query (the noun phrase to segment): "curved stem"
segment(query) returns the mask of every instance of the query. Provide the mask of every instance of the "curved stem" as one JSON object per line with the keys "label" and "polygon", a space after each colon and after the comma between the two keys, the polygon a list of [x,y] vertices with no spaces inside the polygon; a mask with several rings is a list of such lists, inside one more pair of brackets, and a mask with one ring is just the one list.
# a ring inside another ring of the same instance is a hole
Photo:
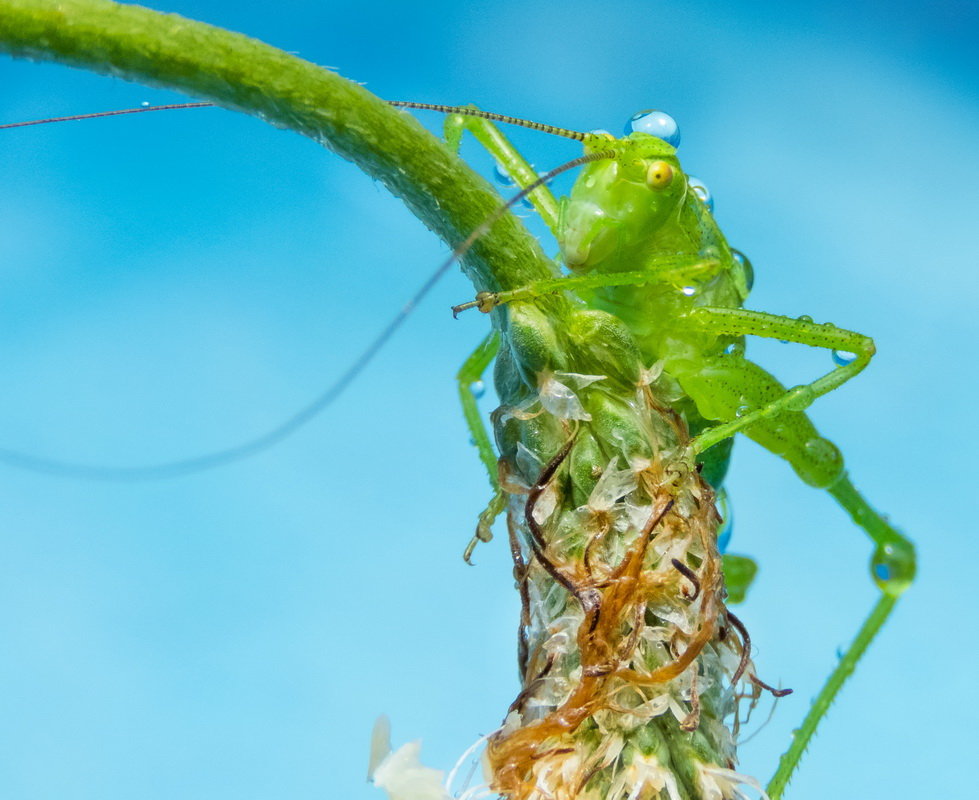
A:
{"label": "curved stem", "polygon": [[[255,115],[276,126],[292,129],[327,146],[381,182],[451,246],[455,246],[493,213],[500,201],[484,181],[405,112],[396,111],[358,85],[330,71],[251,38],[171,14],[103,0],[0,0],[0,51],[26,58],[55,61],[147,84],[178,90],[225,107]],[[535,280],[556,277],[552,266],[525,228],[511,215],[504,216],[464,259],[463,267],[478,290],[511,289]]]}

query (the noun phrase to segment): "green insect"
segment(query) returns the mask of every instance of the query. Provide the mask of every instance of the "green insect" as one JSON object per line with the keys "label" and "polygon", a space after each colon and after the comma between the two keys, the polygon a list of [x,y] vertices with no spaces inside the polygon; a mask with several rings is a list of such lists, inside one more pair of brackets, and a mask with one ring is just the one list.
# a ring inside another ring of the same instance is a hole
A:
{"label": "green insect", "polygon": [[[831,325],[743,309],[754,278],[749,260],[729,246],[714,219],[705,189],[684,173],[676,156],[677,125],[663,112],[641,112],[630,122],[633,131],[621,139],[602,132],[586,134],[464,108],[395,102],[397,106],[447,112],[446,138],[453,147],[468,130],[488,149],[522,192],[456,249],[437,277],[517,200],[527,196],[555,236],[568,275],[506,292],[485,292],[454,310],[478,307],[484,313],[570,291],[588,308],[619,318],[638,345],[643,364],[656,365],[655,390],[681,416],[693,435],[688,454],[710,486],[722,491],[734,435],[740,431],[788,462],[806,484],[827,490],[873,540],[871,571],[882,595],[815,700],[767,788],[770,797],[779,798],[823,715],[915,575],[914,547],[861,497],[846,474],[838,448],[820,435],[804,411],[815,400],[861,372],[875,353],[872,339]],[[465,553],[467,560],[477,542],[489,540],[491,524],[506,505],[497,470],[497,459],[471,389],[499,353],[500,338],[495,332],[474,352],[458,373],[459,394],[471,432],[495,492]],[[749,334],[833,350],[835,369],[806,385],[786,389],[768,372],[745,357],[744,338]],[[540,177],[492,124],[493,120],[521,125],[583,142],[585,156]],[[315,413],[345,388],[404,318],[402,313],[337,385],[293,419],[253,442],[212,455],[147,470],[146,477],[215,466],[270,445]],[[754,573],[754,563],[740,556],[724,557],[728,596],[742,598]],[[569,196],[557,201],[546,185],[553,176],[579,164],[582,168]],[[611,372],[618,368],[613,347],[603,367]],[[47,465],[54,470],[79,471],[71,466]],[[416,300],[432,285],[430,279]]]}
{"label": "green insect", "polygon": [[[572,291],[592,308],[611,313],[625,323],[639,345],[644,363],[662,367],[656,387],[684,417],[694,436],[689,447],[707,481],[720,490],[727,469],[733,436],[740,432],[787,461],[806,484],[828,491],[872,540],[871,574],[882,594],[811,706],[766,790],[772,798],[780,797],[823,716],[915,575],[914,546],[867,503],[850,481],[837,446],[820,435],[805,413],[807,406],[861,372],[875,353],[871,338],[833,325],[743,309],[754,279],[749,260],[730,247],[715,221],[704,186],[685,175],[675,153],[679,138],[676,122],[660,111],[639,112],[630,122],[632,133],[617,139],[604,132],[585,134],[457,107],[399,104],[451,113],[446,139],[457,144],[463,128],[471,131],[530,198],[557,239],[569,276],[507,292],[483,293],[455,310],[477,307],[486,312],[508,303],[531,300],[565,290]],[[582,141],[588,159],[568,196],[558,203],[527,163],[489,123],[489,119],[517,124]],[[786,389],[767,371],[744,356],[744,337],[749,335],[831,349],[836,368],[808,384]],[[492,336],[476,351],[459,373],[460,399],[495,488],[495,459],[468,386],[479,378],[496,350]],[[736,599],[754,574],[751,562],[731,556],[724,561],[729,593]],[[487,539],[490,521],[503,506],[499,494],[480,520],[477,538]]]}

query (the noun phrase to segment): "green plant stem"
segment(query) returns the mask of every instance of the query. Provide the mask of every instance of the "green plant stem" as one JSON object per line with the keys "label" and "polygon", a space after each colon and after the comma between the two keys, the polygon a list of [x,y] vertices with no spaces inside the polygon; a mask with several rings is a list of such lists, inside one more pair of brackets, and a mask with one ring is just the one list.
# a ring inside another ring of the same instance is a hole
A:
{"label": "green plant stem", "polygon": [[[177,90],[224,107],[255,115],[278,127],[289,128],[322,143],[381,182],[447,243],[454,247],[491,215],[500,202],[485,182],[408,114],[395,110],[359,86],[330,71],[251,38],[171,14],[102,0],[0,0],[0,52],[33,59],[54,61],[156,86]],[[554,277],[553,267],[525,228],[509,214],[476,243],[462,265],[478,290],[512,289],[539,279]]]}

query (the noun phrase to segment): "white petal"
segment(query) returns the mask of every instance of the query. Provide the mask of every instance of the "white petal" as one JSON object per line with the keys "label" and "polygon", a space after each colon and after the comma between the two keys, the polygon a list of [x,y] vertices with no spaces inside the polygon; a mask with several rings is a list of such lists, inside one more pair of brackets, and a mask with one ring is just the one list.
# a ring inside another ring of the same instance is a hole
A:
{"label": "white petal", "polygon": [[452,800],[443,785],[443,771],[422,766],[419,759],[421,741],[414,741],[404,745],[388,755],[375,769],[372,776],[375,785],[385,790],[391,800]]}
{"label": "white petal", "polygon": [[374,723],[371,738],[369,763],[367,777],[371,780],[377,768],[391,752],[390,735],[390,719],[385,715],[380,715]]}

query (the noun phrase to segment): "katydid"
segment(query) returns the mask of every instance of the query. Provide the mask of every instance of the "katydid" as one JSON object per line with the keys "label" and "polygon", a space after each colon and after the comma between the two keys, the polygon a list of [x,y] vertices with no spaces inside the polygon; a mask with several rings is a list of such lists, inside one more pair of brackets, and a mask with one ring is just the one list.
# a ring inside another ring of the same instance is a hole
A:
{"label": "katydid", "polygon": [[[482,293],[473,304],[482,311],[564,290],[572,291],[590,307],[608,312],[625,322],[638,344],[644,364],[660,364],[657,389],[683,417],[695,435],[686,447],[715,488],[721,487],[734,433],[742,432],[789,463],[805,483],[828,491],[873,541],[870,571],[882,594],[817,697],[768,786],[770,796],[779,798],[829,705],[914,577],[914,546],[866,501],[851,483],[838,448],[819,434],[804,412],[813,401],[858,374],[875,354],[871,338],[833,325],[742,309],[754,279],[749,261],[729,245],[714,220],[705,186],[684,174],[675,153],[679,137],[677,123],[660,111],[635,114],[623,139],[606,133],[580,134],[533,123],[527,126],[583,141],[586,153],[611,152],[613,156],[587,164],[555,216],[553,199],[541,188],[538,209],[557,239],[570,276],[504,293]],[[746,334],[831,349],[835,368],[808,384],[786,389],[772,375],[743,356]],[[434,108],[459,115],[454,125],[470,128],[518,183],[528,184],[528,165],[502,138],[494,136],[486,120],[496,118],[467,108]],[[461,381],[478,379],[476,371],[463,370]],[[485,534],[486,518],[479,528]]]}
{"label": "katydid", "polygon": [[[813,705],[767,789],[771,797],[780,797],[819,721],[914,575],[914,554],[911,544],[865,502],[848,479],[839,450],[818,432],[803,412],[816,399],[862,371],[875,351],[870,338],[833,326],[742,309],[751,287],[751,263],[728,245],[713,218],[704,186],[683,173],[676,155],[676,124],[660,111],[635,115],[630,134],[620,140],[604,133],[583,134],[461,108],[407,103],[401,105],[449,112],[448,138],[456,143],[464,128],[475,134],[521,187],[554,233],[570,275],[506,292],[483,292],[472,305],[506,316],[508,307],[531,309],[549,297],[570,294],[582,307],[620,320],[637,347],[647,392],[679,417],[693,436],[675,435],[683,450],[674,460],[696,467],[714,490],[722,487],[733,435],[740,431],[789,462],[805,483],[828,490],[875,543],[870,570],[883,594]],[[489,123],[491,118],[581,140],[588,158],[570,195],[558,203],[526,162]],[[808,385],[788,389],[744,355],[744,337],[748,334],[832,349],[837,367]],[[498,478],[496,460],[469,389],[493,360],[501,340],[493,333],[459,372],[460,392],[472,432],[495,489],[494,498],[480,520],[477,537],[487,540],[492,519],[506,506],[506,484],[514,475]],[[528,481],[527,524],[534,527],[535,507],[559,470],[573,465],[580,444],[569,431],[566,444],[547,465],[542,462],[538,482]],[[751,571],[744,560],[725,559],[729,594],[743,593]],[[701,592],[701,580],[688,564],[673,558],[676,571],[694,585],[694,597]],[[651,538],[672,505],[665,505],[649,518]],[[585,593],[566,576],[564,585],[586,609]],[[628,373],[631,367],[617,363],[614,347],[603,367]],[[530,558],[547,565],[546,548],[537,543]],[[248,445],[227,452],[234,458],[257,449]],[[505,423],[497,419],[498,439],[505,450]],[[505,322],[502,329],[504,347],[514,346]],[[562,571],[551,564],[551,576],[561,583]],[[353,377],[367,360],[360,359],[348,376]],[[382,344],[403,315],[377,341]],[[736,618],[728,614],[729,627],[738,628]],[[611,464],[598,481],[615,472]],[[193,468],[211,463],[186,462]],[[586,419],[571,413],[565,420]],[[747,633],[741,647],[747,653]],[[695,684],[689,696],[698,698]]]}

